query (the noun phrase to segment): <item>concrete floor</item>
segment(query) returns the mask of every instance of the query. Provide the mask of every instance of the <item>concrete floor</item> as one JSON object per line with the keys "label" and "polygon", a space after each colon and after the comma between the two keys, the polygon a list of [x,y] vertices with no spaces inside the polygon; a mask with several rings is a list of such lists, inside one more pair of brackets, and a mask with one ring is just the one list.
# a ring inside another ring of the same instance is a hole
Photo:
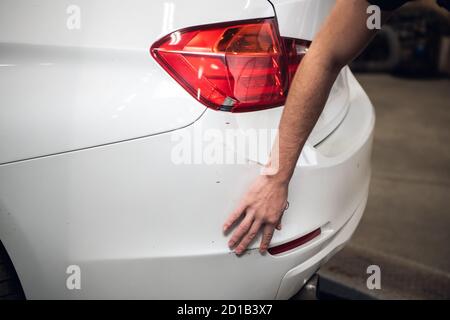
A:
{"label": "concrete floor", "polygon": [[[411,298],[415,299],[444,298],[450,299],[450,80],[416,80],[396,78],[386,75],[359,74],[357,77],[374,104],[377,116],[373,154],[373,175],[368,205],[360,225],[350,243],[321,269],[321,275],[357,289],[378,298]],[[366,286],[366,267],[372,264],[380,265],[382,290],[368,290]]]}

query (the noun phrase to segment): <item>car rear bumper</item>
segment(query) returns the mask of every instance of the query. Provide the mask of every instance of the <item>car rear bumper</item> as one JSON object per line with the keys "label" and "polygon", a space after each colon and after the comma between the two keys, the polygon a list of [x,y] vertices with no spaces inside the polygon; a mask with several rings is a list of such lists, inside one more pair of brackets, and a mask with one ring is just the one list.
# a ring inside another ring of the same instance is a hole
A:
{"label": "car rear bumper", "polygon": [[[317,146],[307,146],[290,185],[290,207],[283,217],[283,230],[275,234],[272,245],[282,244],[321,227],[321,235],[300,247],[280,255],[259,255],[256,240],[246,254],[239,258],[227,248],[227,237],[220,232],[222,224],[250,183],[260,171],[260,165],[254,162],[232,165],[206,164],[177,165],[171,162],[174,144],[172,133],[162,134],[115,144],[14,163],[0,166],[0,236],[15,266],[27,298],[74,299],[118,298],[157,299],[169,298],[254,299],[289,298],[306,279],[350,237],[358,222],[367,198],[370,175],[370,160],[374,115],[371,103],[353,76],[349,73],[350,105],[345,119],[331,135]],[[218,117],[218,112],[208,111],[193,125],[179,130],[194,135],[196,130],[212,126],[216,128],[231,125],[228,121]],[[71,265],[80,266],[82,274],[82,290],[67,290],[65,270]],[[264,111],[269,115],[277,110]]]}
{"label": "car rear bumper", "polygon": [[321,266],[325,263],[346,244],[349,240],[359,223],[365,209],[367,200],[367,193],[349,220],[344,225],[341,229],[330,235],[322,242],[317,244],[321,249],[318,253],[287,272],[282,279],[276,298],[279,299],[288,299],[297,293],[307,282]]}

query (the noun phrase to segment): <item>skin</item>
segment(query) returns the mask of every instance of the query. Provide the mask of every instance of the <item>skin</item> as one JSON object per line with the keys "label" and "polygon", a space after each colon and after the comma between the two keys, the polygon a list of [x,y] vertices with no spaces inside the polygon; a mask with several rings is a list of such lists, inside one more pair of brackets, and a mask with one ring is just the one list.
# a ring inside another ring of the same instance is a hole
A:
{"label": "skin", "polygon": [[[273,147],[270,161],[266,168],[266,174],[258,176],[240,202],[236,209],[230,214],[223,227],[225,234],[235,227],[228,244],[238,255],[243,253],[260,231],[263,235],[260,245],[260,252],[265,253],[268,248],[275,229],[281,229],[281,219],[287,205],[289,183],[293,174],[301,152],[324,107],[331,89],[341,69],[356,57],[367,45],[375,34],[377,30],[369,30],[366,25],[368,17],[366,11],[369,4],[364,0],[337,0],[332,11],[314,40],[300,67],[293,80],[279,126],[278,141]],[[383,20],[388,16],[383,12]]]}

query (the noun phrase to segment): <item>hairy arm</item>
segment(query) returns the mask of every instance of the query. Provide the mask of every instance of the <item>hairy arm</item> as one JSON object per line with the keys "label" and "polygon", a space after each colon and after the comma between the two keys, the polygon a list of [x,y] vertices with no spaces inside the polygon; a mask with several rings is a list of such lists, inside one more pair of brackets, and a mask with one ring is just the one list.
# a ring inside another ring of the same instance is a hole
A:
{"label": "hairy arm", "polygon": [[300,72],[297,73],[291,86],[289,94],[279,127],[278,161],[274,161],[278,167],[276,172],[270,179],[282,184],[288,184],[291,178],[301,151],[307,139],[315,125],[324,107],[333,84],[342,68],[355,58],[370,41],[375,34],[377,30],[369,30],[366,25],[368,16],[366,12],[368,4],[365,0],[338,0],[333,10],[313,42],[301,65]]}
{"label": "hairy arm", "polygon": [[263,236],[259,251],[265,252],[270,244],[275,228],[281,229],[281,218],[287,204],[288,186],[296,166],[301,151],[324,107],[333,84],[341,69],[357,56],[360,52],[369,42],[377,31],[367,29],[366,23],[368,16],[366,11],[369,4],[364,0],[337,0],[332,11],[314,40],[308,52],[305,56],[291,86],[289,95],[280,121],[278,145],[274,145],[271,156],[271,162],[268,166],[269,174],[259,176],[242,199],[235,211],[231,213],[224,225],[224,232],[229,231],[236,222],[241,218],[228,244],[237,254],[241,254],[262,229]]}

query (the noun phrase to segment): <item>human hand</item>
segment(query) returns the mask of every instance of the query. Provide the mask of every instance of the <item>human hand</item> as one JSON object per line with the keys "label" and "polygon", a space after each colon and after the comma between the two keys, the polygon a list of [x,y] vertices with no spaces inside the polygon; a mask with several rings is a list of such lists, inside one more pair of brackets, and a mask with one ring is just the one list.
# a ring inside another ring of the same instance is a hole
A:
{"label": "human hand", "polygon": [[277,181],[272,176],[266,175],[261,175],[256,180],[245,195],[241,200],[239,205],[230,215],[224,224],[223,229],[225,233],[230,230],[232,225],[240,218],[244,216],[242,220],[236,228],[228,244],[231,249],[235,248],[235,252],[239,255],[243,253],[250,243],[256,237],[261,229],[263,234],[260,246],[260,252],[263,253],[267,250],[274,233],[275,229],[281,230],[281,219],[283,214],[287,207],[288,185]]}

